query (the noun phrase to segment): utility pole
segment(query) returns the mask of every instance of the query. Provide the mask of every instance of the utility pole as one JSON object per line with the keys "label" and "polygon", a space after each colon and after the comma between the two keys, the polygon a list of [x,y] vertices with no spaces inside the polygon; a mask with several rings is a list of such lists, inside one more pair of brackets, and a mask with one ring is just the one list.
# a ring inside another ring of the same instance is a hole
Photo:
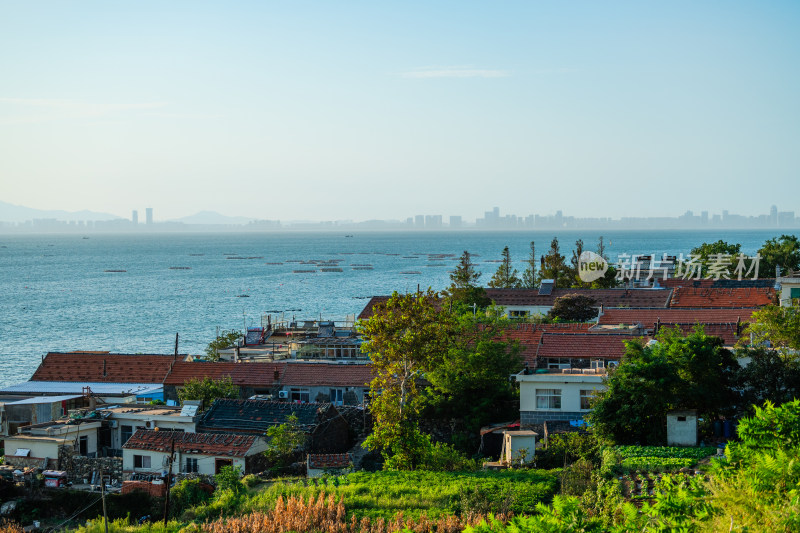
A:
{"label": "utility pole", "polygon": [[163,522],[166,529],[168,518],[169,509],[170,493],[170,487],[175,446],[175,439],[173,434],[171,441],[171,449],[169,459],[169,468],[166,480],[165,481],[166,492]]}
{"label": "utility pole", "polygon": [[108,518],[107,514],[105,492],[104,473],[102,467],[99,471],[99,478],[101,490],[101,494],[103,514],[104,520],[105,533],[108,533]]}

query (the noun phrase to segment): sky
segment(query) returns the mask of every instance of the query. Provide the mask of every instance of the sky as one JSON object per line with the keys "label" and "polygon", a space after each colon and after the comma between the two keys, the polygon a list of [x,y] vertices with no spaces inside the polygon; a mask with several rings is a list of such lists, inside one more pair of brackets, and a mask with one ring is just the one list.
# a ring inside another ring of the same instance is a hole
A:
{"label": "sky", "polygon": [[170,1],[0,1],[0,201],[42,209],[93,210],[124,216],[152,206],[157,222],[210,209],[227,215],[282,220],[345,220],[402,219],[419,214],[462,215],[468,221],[497,205],[503,214],[553,214],[557,209],[574,216],[677,216],[686,210],[761,214],[772,206],[800,212],[800,1],[681,1],[667,2],[567,1],[446,2]]}

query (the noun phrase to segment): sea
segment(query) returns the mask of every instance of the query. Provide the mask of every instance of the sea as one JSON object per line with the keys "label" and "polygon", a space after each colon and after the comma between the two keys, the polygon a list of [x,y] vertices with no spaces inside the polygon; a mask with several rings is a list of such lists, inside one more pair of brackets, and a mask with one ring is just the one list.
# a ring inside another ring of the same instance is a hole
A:
{"label": "sea", "polygon": [[[0,388],[28,380],[47,351],[104,350],[114,353],[174,353],[176,334],[180,354],[201,354],[218,331],[260,326],[268,314],[274,320],[345,320],[359,314],[371,296],[431,288],[439,291],[449,285],[449,275],[463,251],[470,251],[485,285],[497,268],[503,248],[508,245],[514,265],[522,272],[533,240],[538,255],[546,253],[554,236],[559,239],[562,254],[570,258],[576,239],[583,239],[586,250],[596,250],[600,231],[547,231],[520,232],[443,231],[397,232],[332,232],[222,233],[206,234],[180,233],[0,235]],[[720,240],[741,244],[744,254],[754,254],[764,241],[781,233],[775,230],[649,231],[602,231],[607,255],[613,265],[619,254],[688,254],[695,245]]]}

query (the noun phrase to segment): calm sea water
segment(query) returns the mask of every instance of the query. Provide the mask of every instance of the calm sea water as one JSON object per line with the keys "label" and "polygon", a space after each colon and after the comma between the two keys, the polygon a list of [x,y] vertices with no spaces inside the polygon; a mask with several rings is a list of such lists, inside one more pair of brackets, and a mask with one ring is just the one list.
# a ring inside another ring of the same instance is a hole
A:
{"label": "calm sea water", "polygon": [[[520,271],[529,252],[529,241],[535,240],[538,253],[545,253],[554,234],[559,237],[564,255],[570,257],[575,240],[582,237],[588,249],[594,249],[599,234],[587,232],[468,232],[356,233],[350,238],[338,233],[91,235],[88,239],[72,235],[0,235],[0,387],[27,380],[47,351],[104,350],[121,353],[173,353],[175,334],[180,333],[180,353],[200,354],[217,330],[260,325],[263,313],[281,311],[287,317],[341,320],[361,311],[369,296],[429,287],[440,290],[449,284],[449,272],[464,249],[475,255],[485,284],[494,272],[503,247],[508,245]],[[721,231],[605,232],[606,251],[613,263],[618,253],[688,253],[696,244],[721,239],[742,244],[744,253],[754,253],[766,239],[776,236],[775,231]],[[343,272],[292,273],[315,267],[287,261],[332,260],[338,259]],[[442,260],[431,260],[429,254],[454,254]],[[372,265],[374,270],[353,270],[353,265]],[[250,259],[228,259],[233,256]]]}

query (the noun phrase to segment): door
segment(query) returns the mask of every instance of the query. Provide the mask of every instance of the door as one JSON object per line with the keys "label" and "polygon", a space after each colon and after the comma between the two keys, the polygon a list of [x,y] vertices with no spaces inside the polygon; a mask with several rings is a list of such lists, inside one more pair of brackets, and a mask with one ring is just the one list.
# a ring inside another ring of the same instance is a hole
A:
{"label": "door", "polygon": [[232,467],[232,459],[224,459],[216,458],[215,461],[215,474],[219,474],[222,468],[226,466],[228,466]]}

